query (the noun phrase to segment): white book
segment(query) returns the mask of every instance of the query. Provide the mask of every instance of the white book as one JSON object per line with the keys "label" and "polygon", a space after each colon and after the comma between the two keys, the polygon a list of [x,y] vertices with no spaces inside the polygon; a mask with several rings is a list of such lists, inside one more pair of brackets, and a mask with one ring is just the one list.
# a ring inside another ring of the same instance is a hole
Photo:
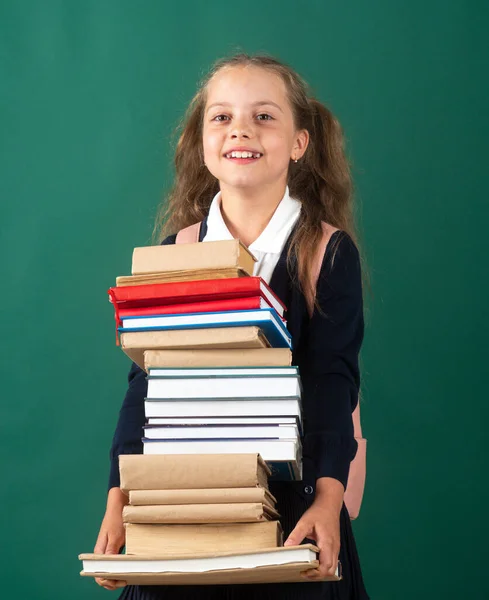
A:
{"label": "white book", "polygon": [[317,554],[311,545],[283,547],[262,551],[233,554],[215,553],[209,556],[200,556],[170,559],[166,558],[157,558],[139,557],[131,555],[105,555],[83,554],[79,557],[83,562],[83,574],[138,573],[164,573],[168,572],[201,573],[214,570],[237,569],[254,569],[260,567],[275,565],[283,565],[293,563],[309,563],[317,560]]}
{"label": "white book", "polygon": [[145,414],[146,418],[155,417],[185,417],[190,416],[213,417],[244,417],[269,416],[292,417],[301,417],[301,406],[299,398],[281,399],[256,398],[248,399],[244,398],[236,400],[232,399],[202,399],[180,400],[154,399],[145,399]]}
{"label": "white book", "polygon": [[262,367],[196,367],[188,368],[182,367],[162,368],[150,367],[147,375],[157,377],[185,377],[189,378],[194,377],[225,376],[254,376],[258,375],[265,376],[278,376],[285,375],[294,376],[298,375],[298,366],[278,367]]}
{"label": "white book", "polygon": [[150,375],[148,379],[147,398],[169,398],[173,399],[182,398],[228,398],[255,397],[284,398],[301,396],[300,378],[296,375],[268,376],[242,376],[174,377],[162,377]]}
{"label": "white book", "polygon": [[149,425],[144,427],[144,436],[149,439],[194,439],[249,438],[290,439],[296,439],[300,436],[296,425],[278,425],[261,425],[233,426],[186,426],[182,427],[176,426],[165,426]]}
{"label": "white book", "polygon": [[204,439],[200,440],[158,440],[143,438],[143,454],[236,454],[259,453],[265,461],[296,461],[301,455],[301,448],[300,441],[296,439],[269,440],[255,439],[249,439],[231,440],[227,439],[215,440]]}
{"label": "white book", "polygon": [[276,424],[285,425],[295,425],[298,421],[296,417],[268,417],[265,416],[261,417],[153,417],[148,419],[148,425],[237,425],[272,425]]}

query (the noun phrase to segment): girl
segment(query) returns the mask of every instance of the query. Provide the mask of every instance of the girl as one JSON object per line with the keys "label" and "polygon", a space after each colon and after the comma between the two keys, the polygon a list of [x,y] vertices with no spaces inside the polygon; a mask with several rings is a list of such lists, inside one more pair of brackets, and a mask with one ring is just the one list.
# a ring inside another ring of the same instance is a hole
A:
{"label": "girl", "polygon": [[[355,242],[351,202],[351,182],[339,124],[325,106],[307,95],[306,85],[292,69],[271,58],[241,54],[217,63],[190,104],[175,154],[176,178],[162,221],[166,219],[164,244],[175,243],[176,231],[202,220],[199,241],[240,238],[257,258],[254,274],[264,278],[288,308],[288,326],[293,338],[293,364],[299,366],[303,386],[304,434],[303,445],[303,482],[270,483],[271,491],[276,497],[287,544],[298,545],[306,538],[314,540],[320,550],[320,567],[304,575],[304,583],[214,586],[132,586],[101,578],[96,581],[108,590],[125,586],[120,599],[254,598],[363,600],[367,599],[349,518],[343,499],[351,461],[357,453],[351,415],[358,401],[359,378],[358,355],[363,337],[363,315],[360,258]],[[119,489],[118,455],[142,452],[141,429],[144,423],[145,372],[133,364],[129,374],[129,387],[121,409],[111,451],[112,464],[107,507],[94,552],[117,554],[125,543],[121,512],[126,499]],[[309,280],[315,251],[323,235],[323,222],[327,223],[328,242],[315,291]],[[339,558],[343,568],[343,580],[335,583],[318,581],[334,571]],[[316,293],[313,317],[308,316],[306,300]]]}

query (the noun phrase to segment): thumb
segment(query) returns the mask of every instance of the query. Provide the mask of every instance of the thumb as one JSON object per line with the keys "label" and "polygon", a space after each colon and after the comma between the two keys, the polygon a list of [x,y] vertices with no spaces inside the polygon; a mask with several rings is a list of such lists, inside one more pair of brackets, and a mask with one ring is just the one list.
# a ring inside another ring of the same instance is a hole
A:
{"label": "thumb", "polygon": [[296,526],[292,531],[285,542],[284,541],[284,546],[291,546],[300,545],[305,537],[312,533],[312,527],[307,523],[303,521],[299,521]]}

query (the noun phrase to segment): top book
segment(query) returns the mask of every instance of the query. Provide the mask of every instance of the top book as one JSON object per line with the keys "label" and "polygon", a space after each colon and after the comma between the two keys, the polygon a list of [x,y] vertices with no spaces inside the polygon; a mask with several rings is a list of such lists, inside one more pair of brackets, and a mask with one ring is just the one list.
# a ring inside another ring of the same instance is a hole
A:
{"label": "top book", "polygon": [[250,275],[253,274],[254,264],[257,260],[243,244],[237,239],[219,241],[151,246],[134,248],[132,260],[132,276],[156,273],[203,269],[208,270],[213,269],[240,268]]}

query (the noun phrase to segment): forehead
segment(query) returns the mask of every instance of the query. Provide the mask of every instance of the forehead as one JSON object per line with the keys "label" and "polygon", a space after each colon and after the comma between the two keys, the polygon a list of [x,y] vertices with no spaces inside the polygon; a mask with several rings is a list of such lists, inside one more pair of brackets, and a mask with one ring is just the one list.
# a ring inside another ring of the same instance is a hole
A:
{"label": "forehead", "polygon": [[286,86],[282,78],[269,70],[254,66],[240,66],[238,67],[227,67],[220,70],[212,77],[207,86],[206,93],[206,105],[217,102],[226,102],[239,104],[267,99],[275,102],[284,108],[288,103]]}

